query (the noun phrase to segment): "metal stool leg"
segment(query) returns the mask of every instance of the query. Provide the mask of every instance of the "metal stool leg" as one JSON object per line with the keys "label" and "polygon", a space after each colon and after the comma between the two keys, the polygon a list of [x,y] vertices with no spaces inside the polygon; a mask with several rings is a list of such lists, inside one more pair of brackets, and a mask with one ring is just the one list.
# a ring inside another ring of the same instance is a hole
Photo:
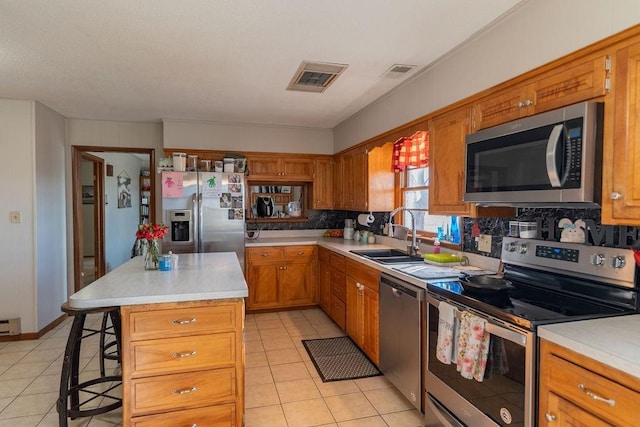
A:
{"label": "metal stool leg", "polygon": [[59,423],[60,427],[67,427],[68,412],[67,399],[69,395],[69,389],[76,390],[71,396],[73,406],[74,399],[77,406],[78,402],[78,394],[76,388],[79,376],[78,369],[81,338],[85,319],[85,315],[79,314],[74,318],[69,336],[68,338],[63,361],[59,393],[59,397],[57,403],[57,410],[59,414]]}

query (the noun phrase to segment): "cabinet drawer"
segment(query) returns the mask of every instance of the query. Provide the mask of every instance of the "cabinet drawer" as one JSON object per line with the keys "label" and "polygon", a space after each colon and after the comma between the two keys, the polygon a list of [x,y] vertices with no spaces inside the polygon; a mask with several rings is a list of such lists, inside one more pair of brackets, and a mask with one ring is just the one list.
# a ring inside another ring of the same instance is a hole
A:
{"label": "cabinet drawer", "polygon": [[147,375],[172,373],[234,365],[236,356],[234,332],[216,334],[158,340],[150,340],[133,342],[131,346],[132,376],[136,377]]}
{"label": "cabinet drawer", "polygon": [[133,312],[130,314],[128,336],[131,341],[144,339],[165,338],[236,330],[236,314],[237,306],[232,304],[221,304],[205,307],[201,307]]}
{"label": "cabinet drawer", "polygon": [[325,263],[330,266],[331,251],[325,248],[320,247],[318,250],[318,258],[320,263]]}
{"label": "cabinet drawer", "polygon": [[330,258],[330,268],[338,270],[344,272],[346,263],[345,262],[345,257],[332,252]]}
{"label": "cabinet drawer", "polygon": [[346,330],[346,304],[335,296],[336,295],[331,295],[331,300],[330,315],[332,319],[336,322],[341,329]]}
{"label": "cabinet drawer", "polygon": [[207,426],[220,427],[235,426],[235,405],[231,404],[225,404],[223,405],[185,410],[181,411],[138,417],[132,419],[132,427],[180,427]]}
{"label": "cabinet drawer", "polygon": [[179,410],[219,403],[233,402],[236,396],[235,377],[235,369],[229,368],[188,373],[167,375],[131,380],[131,401],[132,415],[143,415],[170,410]]}
{"label": "cabinet drawer", "polygon": [[275,260],[276,261],[280,260],[284,260],[284,252],[282,247],[260,247],[258,248],[250,248],[246,250],[247,258],[250,261]]}
{"label": "cabinet drawer", "polygon": [[285,260],[304,260],[306,261],[311,260],[315,257],[316,253],[316,246],[284,246]]}
{"label": "cabinet drawer", "polygon": [[[637,421],[637,403],[640,399],[639,393],[612,380],[568,361],[552,353],[547,359],[548,369],[545,378],[550,389],[556,390],[570,400],[594,414],[613,421],[617,424],[632,425]],[[588,393],[607,399],[611,399],[613,406],[606,402],[600,401],[592,397]],[[608,371],[603,367],[602,374]]]}
{"label": "cabinet drawer", "polygon": [[346,302],[346,275],[342,272],[331,270],[331,294],[335,296],[344,302]]}
{"label": "cabinet drawer", "polygon": [[378,287],[379,272],[375,269],[367,266],[357,261],[347,259],[346,266],[346,272],[348,276],[352,278],[356,281],[364,285],[369,287],[375,291],[378,291]]}

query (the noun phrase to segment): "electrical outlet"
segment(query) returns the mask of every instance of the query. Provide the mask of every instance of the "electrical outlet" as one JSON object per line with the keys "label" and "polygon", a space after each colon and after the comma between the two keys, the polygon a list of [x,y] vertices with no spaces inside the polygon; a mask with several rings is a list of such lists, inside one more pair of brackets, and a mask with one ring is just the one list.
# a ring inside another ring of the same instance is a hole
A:
{"label": "electrical outlet", "polygon": [[21,223],[21,212],[19,211],[10,211],[10,222],[16,224]]}
{"label": "electrical outlet", "polygon": [[491,248],[492,236],[490,235],[481,234],[479,237],[478,244],[478,250],[481,252],[485,252],[489,253],[491,252]]}

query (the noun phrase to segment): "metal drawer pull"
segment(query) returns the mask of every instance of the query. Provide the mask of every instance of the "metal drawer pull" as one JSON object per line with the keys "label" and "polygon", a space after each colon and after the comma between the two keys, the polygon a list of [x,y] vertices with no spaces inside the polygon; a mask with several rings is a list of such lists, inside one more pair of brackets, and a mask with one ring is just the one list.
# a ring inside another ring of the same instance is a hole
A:
{"label": "metal drawer pull", "polygon": [[265,257],[269,257],[270,255],[270,253],[262,253],[262,256]]}
{"label": "metal drawer pull", "polygon": [[556,420],[556,416],[554,414],[550,413],[546,413],[545,416],[546,421],[548,422],[552,422]]}
{"label": "metal drawer pull", "polygon": [[613,407],[616,403],[615,400],[611,399],[604,398],[595,394],[592,392],[582,384],[578,384],[578,388],[588,396],[593,399],[597,401],[600,401],[608,404]]}
{"label": "metal drawer pull", "polygon": [[297,256],[298,254],[300,256],[305,254],[305,252],[297,252]]}
{"label": "metal drawer pull", "polygon": [[173,390],[173,394],[176,395],[182,395],[191,393],[197,391],[197,389],[195,386],[190,388],[179,390]]}
{"label": "metal drawer pull", "polygon": [[197,354],[196,350],[192,350],[194,351],[183,353],[179,353],[175,352],[171,355],[175,358],[183,358],[187,357],[194,356]]}
{"label": "metal drawer pull", "polygon": [[196,322],[196,318],[192,318],[188,319],[181,319],[183,320],[177,319],[176,319],[171,322],[175,325],[182,325],[186,324],[195,323]]}

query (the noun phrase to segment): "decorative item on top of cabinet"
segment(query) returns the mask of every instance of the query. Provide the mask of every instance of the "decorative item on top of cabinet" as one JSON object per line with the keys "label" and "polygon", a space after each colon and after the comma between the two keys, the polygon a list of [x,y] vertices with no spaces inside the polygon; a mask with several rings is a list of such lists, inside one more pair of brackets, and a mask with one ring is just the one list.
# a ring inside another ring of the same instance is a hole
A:
{"label": "decorative item on top of cabinet", "polygon": [[614,101],[606,100],[604,109],[605,119],[605,127],[603,139],[603,177],[602,200],[602,224],[611,224],[640,226],[640,36],[633,38],[634,43],[619,49],[615,54],[615,65],[613,87]]}
{"label": "decorative item on top of cabinet", "polygon": [[178,422],[188,425],[206,422],[223,425],[242,426],[244,407],[244,344],[243,339],[244,299],[230,299],[221,301],[207,301],[125,306],[121,307],[122,325],[122,346],[123,407],[123,426],[174,426]]}
{"label": "decorative item on top of cabinet", "polygon": [[247,310],[255,310],[315,305],[316,301],[317,267],[316,246],[289,246],[255,247],[245,249],[247,262],[246,275],[249,290],[248,305]]}
{"label": "decorative item on top of cabinet", "polygon": [[611,68],[611,58],[599,53],[565,64],[561,67],[536,76],[514,87],[500,91],[480,100],[473,105],[473,119],[472,126],[474,131],[493,126],[526,116],[562,107],[601,96],[607,92],[609,87],[608,74]]}
{"label": "decorative item on top of cabinet", "polygon": [[314,167],[313,157],[307,156],[303,156],[292,154],[272,154],[263,156],[259,155],[250,155],[247,160],[250,180],[258,180],[262,179],[273,180],[304,181],[313,181]]}
{"label": "decorative item on top of cabinet", "polygon": [[469,125],[470,111],[469,106],[464,106],[439,116],[429,121],[429,140],[430,164],[429,168],[430,180],[429,213],[436,215],[449,215],[477,217],[481,216],[502,217],[510,217],[515,215],[515,208],[491,207],[479,207],[463,201],[464,190],[466,137],[470,129]]}
{"label": "decorative item on top of cabinet", "polygon": [[594,426],[637,426],[637,403],[640,398],[640,379],[581,355],[571,350],[542,339],[540,343],[539,425],[551,427],[569,425]]}

